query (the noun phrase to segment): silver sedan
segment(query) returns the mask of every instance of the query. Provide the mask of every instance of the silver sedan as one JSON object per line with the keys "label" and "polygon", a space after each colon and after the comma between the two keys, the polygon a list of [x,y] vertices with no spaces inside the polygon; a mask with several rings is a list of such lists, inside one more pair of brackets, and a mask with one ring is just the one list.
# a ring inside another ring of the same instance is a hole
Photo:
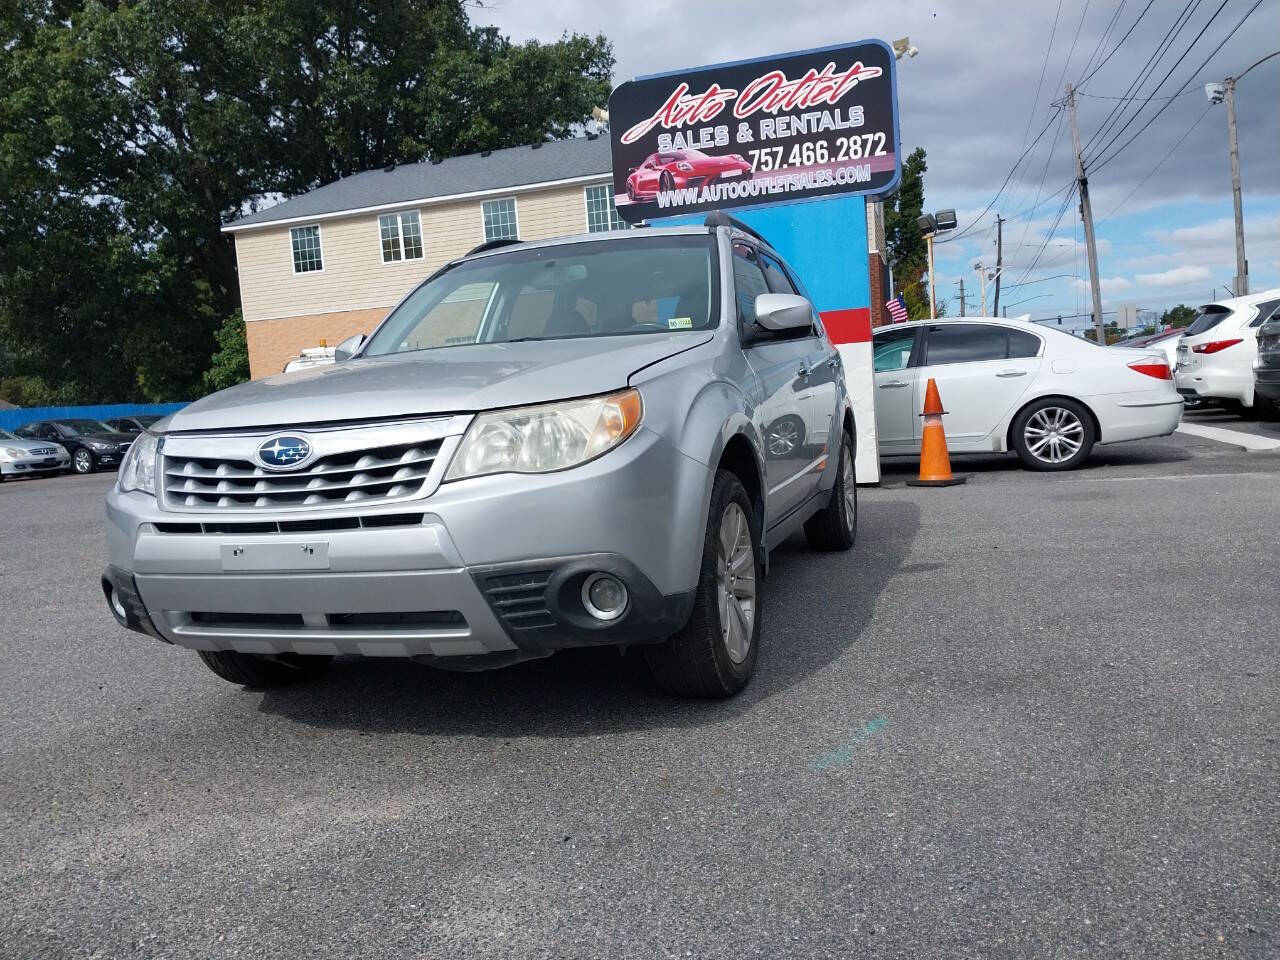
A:
{"label": "silver sedan", "polygon": [[70,456],[64,447],[50,441],[19,438],[4,430],[0,430],[0,481],[11,478],[62,472],[70,467]]}

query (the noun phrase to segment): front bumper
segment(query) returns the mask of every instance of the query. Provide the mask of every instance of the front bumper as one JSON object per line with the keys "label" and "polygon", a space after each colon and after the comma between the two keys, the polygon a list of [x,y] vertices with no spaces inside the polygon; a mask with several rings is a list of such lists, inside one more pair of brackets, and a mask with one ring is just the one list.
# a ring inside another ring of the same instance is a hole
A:
{"label": "front bumper", "polygon": [[70,456],[64,453],[60,456],[46,457],[25,457],[13,459],[0,459],[0,474],[7,476],[23,476],[36,474],[56,472],[70,468]]}
{"label": "front bumper", "polygon": [[[443,485],[428,497],[358,510],[357,505],[300,512],[224,513],[163,511],[151,496],[114,490],[107,496],[108,542],[111,564],[104,581],[133,590],[140,606],[136,624],[114,615],[133,630],[148,622],[162,639],[187,648],[265,654],[340,654],[424,658],[525,658],[563,647],[659,641],[679,629],[689,616],[700,558],[710,468],[678,453],[667,441],[643,428],[617,450],[589,464],[557,474],[486,477]],[[624,615],[610,622],[593,621],[579,600],[583,581],[594,571],[613,573],[625,583],[630,598]]]}

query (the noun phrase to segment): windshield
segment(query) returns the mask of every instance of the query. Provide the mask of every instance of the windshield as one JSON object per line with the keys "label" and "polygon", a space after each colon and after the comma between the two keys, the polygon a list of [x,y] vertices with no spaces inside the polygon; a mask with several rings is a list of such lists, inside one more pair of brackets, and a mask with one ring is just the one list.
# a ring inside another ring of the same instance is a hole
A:
{"label": "windshield", "polygon": [[135,421],[143,427],[149,427],[163,418],[159,415],[136,415],[130,419]]}
{"label": "windshield", "polygon": [[73,419],[69,420],[57,421],[56,425],[66,433],[76,436],[97,433],[111,433],[116,432],[102,422],[88,419]]}
{"label": "windshield", "polygon": [[445,271],[416,289],[378,328],[361,356],[367,356],[486,343],[664,333],[706,329],[717,325],[715,247],[712,235],[638,237],[519,249],[464,262]]}
{"label": "windshield", "polygon": [[19,439],[12,434],[4,430],[0,430],[0,440],[14,440]]}
{"label": "windshield", "polygon": [[1229,308],[1216,305],[1209,305],[1201,308],[1193,321],[1183,332],[1188,336],[1195,336],[1209,331],[1222,322],[1231,312]]}

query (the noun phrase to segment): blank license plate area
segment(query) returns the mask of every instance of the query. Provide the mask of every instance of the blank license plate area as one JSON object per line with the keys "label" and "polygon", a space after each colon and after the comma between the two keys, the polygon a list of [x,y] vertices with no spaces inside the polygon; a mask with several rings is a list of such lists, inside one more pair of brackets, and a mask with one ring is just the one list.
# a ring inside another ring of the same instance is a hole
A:
{"label": "blank license plate area", "polygon": [[329,570],[328,541],[308,541],[308,542],[239,544],[225,544],[220,547],[223,571],[276,571]]}

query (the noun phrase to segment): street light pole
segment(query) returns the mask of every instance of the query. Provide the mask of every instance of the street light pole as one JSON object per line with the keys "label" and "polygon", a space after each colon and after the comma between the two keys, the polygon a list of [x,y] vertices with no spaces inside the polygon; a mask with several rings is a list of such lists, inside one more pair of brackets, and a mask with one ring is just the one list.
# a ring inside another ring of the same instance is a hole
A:
{"label": "street light pole", "polygon": [[1235,242],[1237,269],[1233,284],[1236,297],[1247,295],[1249,291],[1248,266],[1245,254],[1240,173],[1236,119],[1234,98],[1236,82],[1235,77],[1228,77],[1225,82],[1225,100],[1227,111],[1231,173],[1235,227]]}
{"label": "street light pole", "polygon": [[929,281],[930,319],[936,319],[936,304],[935,281],[933,239],[933,234],[926,235]]}

